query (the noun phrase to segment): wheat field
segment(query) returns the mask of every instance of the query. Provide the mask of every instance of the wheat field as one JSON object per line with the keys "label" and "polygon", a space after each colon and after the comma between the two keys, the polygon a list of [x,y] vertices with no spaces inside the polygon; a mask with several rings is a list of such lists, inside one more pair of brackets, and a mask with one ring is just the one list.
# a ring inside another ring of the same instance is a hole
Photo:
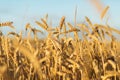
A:
{"label": "wheat field", "polygon": [[[1,30],[0,35],[0,80],[120,80],[120,42],[114,34],[120,34],[120,31],[111,27],[107,24],[105,25],[92,23],[88,17],[85,17],[86,21],[86,23],[75,23],[75,25],[65,21],[65,16],[62,17],[58,26],[57,27],[53,27],[48,24],[47,19],[47,15],[45,19],[42,18],[41,21],[35,21],[36,25],[37,25],[45,30],[44,31],[35,28],[29,23],[28,22],[25,26],[25,30],[28,31],[28,32],[25,39],[22,34],[23,33],[10,32],[6,35],[3,34]],[[4,27],[7,26],[11,28],[14,28],[12,22],[8,22],[6,23],[2,23],[1,22],[0,27]],[[43,39],[42,39],[37,35],[38,33],[42,35],[45,33],[49,34]],[[33,36],[30,35],[33,34]],[[73,36],[70,35],[73,34]]]}

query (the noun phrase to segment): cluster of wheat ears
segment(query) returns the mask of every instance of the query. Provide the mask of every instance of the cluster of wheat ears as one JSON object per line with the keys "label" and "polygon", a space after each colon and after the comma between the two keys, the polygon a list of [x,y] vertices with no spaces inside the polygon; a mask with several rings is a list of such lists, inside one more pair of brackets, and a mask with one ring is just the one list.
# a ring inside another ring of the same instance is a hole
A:
{"label": "cluster of wheat ears", "polygon": [[[77,23],[74,25],[71,24],[66,22],[64,16],[62,17],[58,26],[56,27],[51,27],[47,22],[47,16],[46,15],[46,19],[41,19],[41,23],[40,21],[35,21],[36,24],[44,29],[44,31],[42,31],[32,27],[30,23],[26,24],[25,28],[28,32],[27,38],[23,38],[22,33],[19,34],[14,32],[10,32],[6,35],[3,34],[1,30],[0,35],[0,79],[3,80],[119,80],[120,78],[120,53],[119,46],[120,48],[120,43],[116,37],[112,34],[115,33],[120,34],[120,31],[110,27],[109,25],[94,24],[90,21],[88,17],[85,17],[86,21],[86,23]],[[44,39],[40,39],[37,35],[38,31],[41,34],[48,33],[48,34]],[[12,22],[7,22],[9,23],[1,23],[0,25],[1,27],[6,26],[10,26],[11,28],[15,28],[12,26]],[[31,33],[33,33],[34,38],[31,37]],[[69,35],[74,33],[74,36]],[[103,13],[102,18],[104,15]]]}

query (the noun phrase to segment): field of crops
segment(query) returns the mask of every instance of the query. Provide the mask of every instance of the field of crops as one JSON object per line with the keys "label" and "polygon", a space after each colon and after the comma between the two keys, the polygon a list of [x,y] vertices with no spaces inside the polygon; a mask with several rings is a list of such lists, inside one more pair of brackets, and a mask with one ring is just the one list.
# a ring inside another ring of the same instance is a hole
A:
{"label": "field of crops", "polygon": [[[110,25],[106,24],[105,25],[99,24],[95,24],[90,21],[88,17],[85,17],[86,21],[86,23],[78,23],[72,24],[68,22],[65,21],[65,17],[63,16],[60,21],[59,25],[57,27],[53,27],[47,23],[47,18],[45,19],[41,19],[41,21],[35,21],[36,24],[40,27],[44,29],[44,31],[39,30],[33,27],[32,27],[30,23],[26,24],[25,28],[28,33],[27,34],[25,38],[23,38],[22,33],[10,32],[6,35],[3,34],[1,30],[0,35],[0,80],[119,80],[120,78],[120,43],[116,36],[112,35],[115,34],[120,34],[120,32],[116,29],[110,27]],[[7,23],[1,23],[0,26],[2,27],[7,26],[11,28],[14,28],[11,21]],[[36,34],[38,33],[42,35],[42,34],[47,33],[48,35],[43,39],[39,38],[41,37]],[[33,34],[33,36],[30,35]]]}

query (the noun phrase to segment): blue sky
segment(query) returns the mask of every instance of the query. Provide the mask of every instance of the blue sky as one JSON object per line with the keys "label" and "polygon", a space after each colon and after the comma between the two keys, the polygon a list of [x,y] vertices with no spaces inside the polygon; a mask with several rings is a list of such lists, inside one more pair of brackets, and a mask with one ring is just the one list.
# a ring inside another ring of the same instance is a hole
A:
{"label": "blue sky", "polygon": [[[74,21],[74,14],[76,6],[77,6],[77,22],[83,22],[85,21],[84,17],[87,16],[89,17],[92,22],[97,23],[104,23],[104,22],[100,20],[99,14],[96,10],[96,8],[92,5],[91,4],[89,0],[0,0],[0,22],[9,21],[13,21],[17,31],[25,29],[24,28],[25,24],[29,22],[35,27],[37,27],[38,26],[34,23],[37,19],[37,21],[40,21],[40,18],[43,18],[48,12],[49,20],[51,20],[54,25],[59,23],[59,21],[62,16],[66,16],[67,21],[71,22],[72,24]],[[120,29],[119,27],[120,25],[120,0],[101,0],[101,1],[104,5],[105,6],[109,5],[110,7],[108,14],[110,18],[109,20],[109,24],[113,27]],[[6,31],[8,30],[10,29],[6,29]]]}

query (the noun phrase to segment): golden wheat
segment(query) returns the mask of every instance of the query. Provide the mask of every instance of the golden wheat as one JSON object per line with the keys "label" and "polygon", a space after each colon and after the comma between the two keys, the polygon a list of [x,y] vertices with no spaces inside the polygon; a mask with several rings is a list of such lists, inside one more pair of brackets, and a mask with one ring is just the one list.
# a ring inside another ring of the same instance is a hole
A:
{"label": "golden wheat", "polygon": [[102,11],[101,15],[101,19],[103,19],[107,12],[109,8],[109,6],[105,7],[106,8]]}
{"label": "golden wheat", "polygon": [[[117,33],[115,34],[120,34],[120,31],[116,29],[112,28],[108,25],[97,24],[93,24],[87,16],[86,18],[86,22],[87,20],[88,25],[83,23],[76,23],[76,20],[74,26],[70,23],[68,21],[66,26],[65,16],[62,17],[58,26],[54,28],[47,23],[47,16],[48,18],[47,14],[45,19],[41,19],[41,22],[35,21],[35,23],[49,33],[48,34],[44,39],[38,39],[42,37],[37,35],[37,32],[43,33],[44,32],[40,30],[32,27],[30,23],[25,24],[25,29],[29,31],[28,33],[28,37],[24,37],[21,31],[19,34],[15,32],[8,32],[7,35],[1,34],[0,37],[0,79],[3,80],[107,80],[105,79],[114,80],[119,80],[120,78],[120,56],[119,51],[120,43],[116,36],[114,36],[113,32]],[[8,24],[4,24],[4,26],[7,26],[12,25],[12,23]],[[31,36],[31,32],[33,32],[34,36],[34,37]],[[105,11],[103,16],[104,18],[105,13]],[[70,34],[69,36],[66,34]],[[74,37],[72,36],[74,33]],[[12,35],[14,36],[9,36]]]}

